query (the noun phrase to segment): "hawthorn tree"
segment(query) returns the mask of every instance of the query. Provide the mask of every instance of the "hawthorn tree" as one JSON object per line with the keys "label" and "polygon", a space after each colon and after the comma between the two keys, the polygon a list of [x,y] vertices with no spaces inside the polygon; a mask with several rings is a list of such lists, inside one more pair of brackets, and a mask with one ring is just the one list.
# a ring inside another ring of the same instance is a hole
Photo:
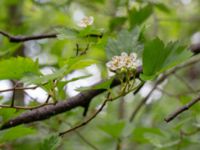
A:
{"label": "hawthorn tree", "polygon": [[83,150],[93,149],[97,150],[104,149],[129,150],[158,149],[166,150],[171,149],[200,149],[198,132],[200,128],[199,103],[200,98],[199,91],[199,61],[200,43],[199,24],[200,2],[187,0],[168,0],[164,1],[144,0],[137,0],[133,1],[127,0],[98,0],[90,1],[77,0],[73,1],[69,0],[58,1],[54,0],[23,0],[19,1],[13,0],[0,0],[0,41],[1,45],[0,56],[0,112],[1,120],[0,135],[1,149],[18,150],[28,149],[51,150],[59,149],[68,150],[79,149]]}

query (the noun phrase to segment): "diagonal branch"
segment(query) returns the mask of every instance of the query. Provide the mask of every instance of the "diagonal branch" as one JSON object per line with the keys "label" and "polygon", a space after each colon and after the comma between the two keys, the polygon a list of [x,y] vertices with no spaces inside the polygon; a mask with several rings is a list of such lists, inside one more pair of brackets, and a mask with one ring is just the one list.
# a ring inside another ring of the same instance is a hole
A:
{"label": "diagonal branch", "polygon": [[179,115],[190,108],[198,102],[200,101],[200,95],[185,105],[179,108],[174,112],[172,113],[164,119],[167,123],[171,121]]}
{"label": "diagonal branch", "polygon": [[[89,90],[81,93],[64,101],[60,101],[58,102],[54,105],[48,105],[38,108],[34,109],[34,110],[23,113],[19,116],[10,120],[2,125],[0,129],[1,130],[13,127],[19,125],[42,120],[47,119],[58,114],[69,111],[77,107],[84,107],[96,96],[107,90],[105,89],[99,89],[95,90]],[[111,87],[114,87],[120,84],[120,81],[118,80],[113,80]],[[137,71],[137,75],[135,76],[139,77],[139,75],[142,71],[142,69],[140,66]],[[99,82],[102,83],[103,81]]]}
{"label": "diagonal branch", "polygon": [[136,107],[132,113],[129,121],[131,122],[133,121],[140,110],[146,103],[149,98],[153,92],[157,89],[158,85],[162,83],[164,81],[172,74],[173,74],[179,70],[183,68],[194,64],[198,62],[199,62],[199,58],[200,57],[196,58],[188,62],[175,67],[166,73],[158,79],[155,83],[153,87],[147,95],[148,96],[144,97]]}

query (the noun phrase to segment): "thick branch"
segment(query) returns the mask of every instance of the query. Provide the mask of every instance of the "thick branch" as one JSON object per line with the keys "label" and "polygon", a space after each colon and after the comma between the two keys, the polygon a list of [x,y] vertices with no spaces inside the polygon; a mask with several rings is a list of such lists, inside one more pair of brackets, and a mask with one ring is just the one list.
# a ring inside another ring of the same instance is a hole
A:
{"label": "thick branch", "polygon": [[[26,112],[15,118],[10,120],[1,126],[0,130],[6,129],[9,128],[22,124],[43,120],[51,117],[56,115],[60,113],[66,112],[72,109],[80,106],[83,107],[89,103],[94,97],[106,91],[105,89],[102,89],[98,90],[91,90],[83,92],[79,94],[64,101],[60,101],[58,102],[54,105],[47,105],[43,107],[38,108],[28,112]],[[117,80],[114,80],[110,87],[113,87],[118,85],[121,83]],[[143,69],[140,66],[137,71],[137,78]]]}
{"label": "thick branch", "polygon": [[[87,91],[79,94],[76,96],[72,97],[67,100],[63,101],[60,101],[54,105],[49,105],[38,108],[28,112],[26,112],[15,118],[10,120],[4,124],[2,126],[0,129],[1,130],[13,127],[24,123],[28,123],[32,122],[46,119],[51,117],[60,113],[66,112],[70,110],[79,106],[85,107],[92,99],[93,98],[98,95],[105,91],[106,90],[90,90],[92,91]],[[22,42],[31,40],[35,40],[49,38],[55,38],[56,36],[56,34],[41,35],[33,36],[29,36],[27,37],[23,36],[21,37],[17,36],[13,36],[5,32],[0,31],[0,35],[1,34],[6,37],[11,41],[9,42]],[[191,51],[195,54],[196,54],[200,52],[200,46],[191,46]],[[120,82],[116,80],[114,80],[112,84],[112,87],[116,86],[120,84]],[[137,78],[139,75],[142,71],[142,67],[139,67],[137,73]],[[138,112],[141,107],[140,107],[137,112]]]}
{"label": "thick branch", "polygon": [[10,120],[4,124],[3,125],[0,129],[2,130],[5,129],[19,125],[24,123],[28,123],[32,122],[46,119],[58,114],[64,112],[68,111],[74,108],[79,106],[83,106],[90,101],[91,101],[92,98],[99,94],[103,92],[105,90],[93,90],[91,91],[86,91],[88,92],[81,93],[76,96],[72,97],[65,101],[60,101],[54,105],[47,105],[43,107],[37,109],[31,110],[33,111],[26,112],[15,118]]}

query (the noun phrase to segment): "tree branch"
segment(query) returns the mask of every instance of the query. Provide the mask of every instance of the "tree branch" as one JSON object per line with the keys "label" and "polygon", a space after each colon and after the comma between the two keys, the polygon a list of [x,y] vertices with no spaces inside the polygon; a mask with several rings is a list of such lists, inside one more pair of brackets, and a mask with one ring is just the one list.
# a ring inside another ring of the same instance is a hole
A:
{"label": "tree branch", "polygon": [[[42,120],[47,119],[51,117],[61,113],[66,112],[72,109],[81,106],[79,107],[84,107],[96,96],[107,90],[104,89],[100,89],[96,90],[91,90],[83,92],[79,94],[64,101],[59,101],[54,105],[48,105],[38,108],[34,109],[34,110],[23,113],[19,116],[15,118],[10,120],[2,125],[0,129],[1,130],[13,127],[19,125]],[[120,84],[120,81],[118,80],[113,80],[111,87],[114,87]],[[135,76],[139,77],[139,75],[142,71],[142,69],[140,66],[137,70],[137,75]],[[99,82],[102,83],[103,81]]]}
{"label": "tree branch", "polygon": [[43,34],[39,35],[25,36],[14,36],[9,34],[9,33],[2,31],[0,31],[0,34],[8,38],[10,42],[15,43],[23,42],[33,40],[37,40],[51,38],[56,38],[57,36],[57,34],[53,33],[55,34]]}
{"label": "tree branch", "polygon": [[[79,106],[84,107],[96,96],[104,92],[106,90],[100,89],[102,90],[94,90],[86,91],[68,99],[69,100],[61,101],[58,102],[54,105],[48,105],[40,107],[28,112],[26,112],[15,118],[10,120],[1,126],[0,130],[1,130],[13,127],[18,125],[32,122],[46,119],[51,117],[60,113],[66,112],[74,108],[79,107]],[[22,42],[31,40],[35,40],[49,38],[56,38],[57,35],[55,34],[40,35],[34,36],[13,36],[5,32],[1,31],[0,30],[0,34],[1,34],[6,37],[11,41],[9,42]],[[194,54],[198,54],[200,51],[200,46],[190,46],[191,50]],[[114,80],[111,86],[112,87],[119,85],[121,83],[117,80]],[[142,67],[139,67],[137,71],[137,78],[139,75],[142,71]],[[141,107],[146,101],[146,98],[138,108],[137,112],[139,111]],[[177,69],[182,68],[184,65],[182,66],[175,67],[175,69]],[[101,37],[98,35],[94,35],[99,37]],[[191,64],[194,63],[193,61]]]}
{"label": "tree branch", "polygon": [[169,116],[164,119],[167,123],[171,121],[179,115],[190,108],[195,104],[200,101],[200,95],[185,105],[179,108],[174,112],[169,115]]}
{"label": "tree branch", "polygon": [[[34,35],[30,36],[19,36],[21,35],[14,36],[4,31],[0,31],[0,34],[8,38],[11,43],[17,43],[29,41],[34,40],[48,39],[51,38],[57,38],[57,33],[47,34]],[[98,34],[100,35],[96,34],[90,34],[85,37],[97,37],[102,38],[103,34]]]}
{"label": "tree branch", "polygon": [[192,60],[192,61],[185,63],[175,67],[169,71],[164,74],[163,75],[161,78],[156,81],[153,87],[147,95],[148,96],[144,97],[136,107],[134,111],[132,113],[129,121],[132,122],[135,118],[139,111],[146,103],[149,98],[154,91],[155,90],[156,90],[158,85],[162,83],[166,78],[172,74],[173,74],[179,70],[185,67],[189,66],[198,62],[199,62],[199,58],[195,59]]}

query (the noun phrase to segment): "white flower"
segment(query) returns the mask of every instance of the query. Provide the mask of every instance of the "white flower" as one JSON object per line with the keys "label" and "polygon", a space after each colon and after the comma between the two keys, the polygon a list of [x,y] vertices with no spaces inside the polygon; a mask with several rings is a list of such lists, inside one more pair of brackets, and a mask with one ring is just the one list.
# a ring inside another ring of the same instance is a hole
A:
{"label": "white flower", "polygon": [[112,60],[108,62],[107,62],[106,66],[112,71],[114,72],[123,69],[121,68],[128,69],[136,69],[139,64],[138,65],[137,54],[135,53],[131,53],[129,56],[127,53],[123,52],[122,51],[121,56],[116,56],[112,57]]}
{"label": "white flower", "polygon": [[88,16],[90,17],[85,17],[82,19],[81,20],[78,24],[78,26],[84,28],[88,26],[93,24],[94,20],[93,16]]}

